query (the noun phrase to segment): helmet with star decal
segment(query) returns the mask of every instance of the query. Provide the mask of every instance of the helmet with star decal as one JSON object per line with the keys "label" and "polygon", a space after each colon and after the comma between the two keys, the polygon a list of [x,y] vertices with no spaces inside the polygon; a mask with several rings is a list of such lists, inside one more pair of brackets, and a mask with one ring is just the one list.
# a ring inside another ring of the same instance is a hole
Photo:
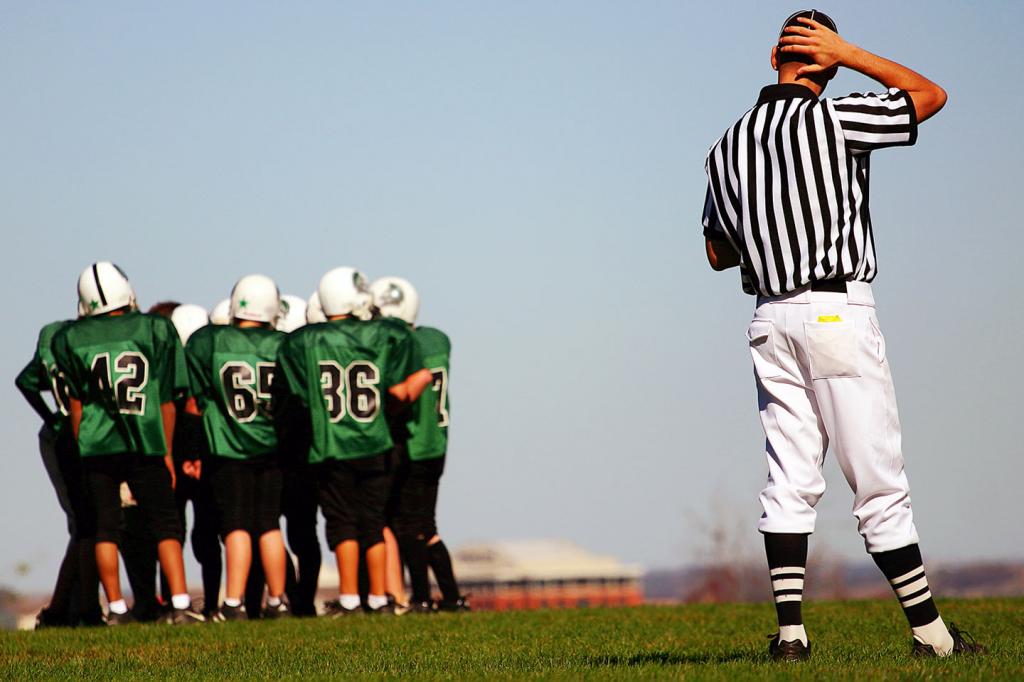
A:
{"label": "helmet with star decal", "polygon": [[230,318],[236,319],[267,323],[274,323],[280,311],[280,298],[279,291],[273,280],[266,276],[257,274],[243,276],[235,285],[230,298]]}
{"label": "helmet with star decal", "polygon": [[126,275],[118,266],[108,261],[99,261],[83,270],[78,280],[79,308],[79,315],[83,317],[100,315],[123,308],[137,309],[135,292]]}

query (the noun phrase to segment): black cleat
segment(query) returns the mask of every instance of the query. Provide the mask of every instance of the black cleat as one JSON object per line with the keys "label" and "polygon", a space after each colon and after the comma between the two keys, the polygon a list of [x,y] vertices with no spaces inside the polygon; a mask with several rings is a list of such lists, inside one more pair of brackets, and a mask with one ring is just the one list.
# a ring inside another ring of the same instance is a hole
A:
{"label": "black cleat", "polygon": [[111,612],[108,613],[106,617],[106,626],[116,626],[134,623],[138,622],[130,610],[122,614]]}
{"label": "black cleat", "polygon": [[221,607],[218,612],[217,622],[248,620],[248,615],[244,604],[240,604],[236,606],[231,606],[225,603]]}
{"label": "black cleat", "polygon": [[426,600],[422,601],[411,601],[408,607],[408,613],[423,614],[433,614],[437,612],[437,608],[435,604],[432,600]]}
{"label": "black cleat", "polygon": [[262,617],[265,619],[277,619],[286,618],[291,616],[291,609],[286,599],[282,597],[280,603],[275,606],[266,605],[262,611]]}
{"label": "black cleat", "polygon": [[205,617],[200,613],[192,610],[191,607],[183,609],[172,608],[166,615],[163,620],[164,623],[172,625],[189,625],[203,623],[206,621]]}
{"label": "black cleat", "polygon": [[[976,642],[974,638],[968,633],[959,629],[955,624],[950,623],[948,630],[953,640],[953,648],[950,655],[984,655],[989,652],[986,647]],[[912,656],[930,658],[939,656],[932,646],[915,639],[913,641]]]}
{"label": "black cleat", "polygon": [[781,641],[779,635],[770,635],[769,654],[773,661],[794,662],[806,661],[810,658],[811,652],[810,642],[805,646],[800,640],[788,641]]}
{"label": "black cleat", "polygon": [[38,614],[36,620],[34,629],[38,630],[47,628],[58,627],[68,627],[72,625],[66,618],[55,617],[54,613],[47,608],[43,608]]}
{"label": "black cleat", "polygon": [[467,597],[462,596],[453,601],[443,600],[443,599],[437,602],[437,609],[442,612],[467,612],[471,611],[471,607]]}
{"label": "black cleat", "polygon": [[363,613],[362,608],[358,607],[351,609],[346,608],[341,605],[340,600],[329,600],[324,602],[324,611],[323,616],[327,618],[339,618],[356,615]]}
{"label": "black cleat", "polygon": [[102,611],[97,609],[80,615],[77,625],[86,627],[104,626],[106,623]]}

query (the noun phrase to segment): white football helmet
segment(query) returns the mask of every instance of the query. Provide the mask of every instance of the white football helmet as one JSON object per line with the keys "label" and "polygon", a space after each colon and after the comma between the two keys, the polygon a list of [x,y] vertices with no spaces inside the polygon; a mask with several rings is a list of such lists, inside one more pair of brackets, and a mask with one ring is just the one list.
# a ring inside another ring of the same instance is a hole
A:
{"label": "white football helmet", "polygon": [[419,308],[419,297],[414,287],[406,279],[390,276],[380,278],[374,281],[370,288],[373,299],[373,303],[383,317],[393,317],[401,319],[411,325],[415,324]]}
{"label": "white football helmet", "polygon": [[275,326],[276,329],[284,332],[289,333],[301,327],[306,324],[306,314],[307,304],[305,300],[300,297],[293,295],[282,295],[280,301],[280,311]]}
{"label": "white football helmet", "polygon": [[307,303],[306,312],[306,320],[307,324],[315,324],[327,321],[320,303],[319,293],[315,291],[310,297]]}
{"label": "white football helmet", "polygon": [[231,296],[230,315],[232,319],[236,319],[267,323],[273,323],[277,318],[281,307],[279,291],[273,280],[263,275],[253,274],[244,276],[233,287]]}
{"label": "white football helmet", "polygon": [[223,299],[214,306],[210,313],[209,320],[210,324],[223,326],[230,324],[231,320],[230,311],[231,299]]}
{"label": "white football helmet", "polygon": [[186,344],[191,335],[200,328],[207,325],[209,321],[209,317],[207,311],[203,307],[193,304],[183,304],[176,307],[171,314],[170,318],[176,328],[183,345]]}
{"label": "white football helmet", "polygon": [[124,272],[116,265],[108,261],[95,262],[83,271],[78,279],[79,315],[83,317],[98,315],[126,307],[135,310],[137,306],[135,291]]}
{"label": "white football helmet", "polygon": [[319,298],[324,315],[328,318],[341,315],[350,315],[362,320],[370,320],[372,299],[369,292],[366,277],[359,271],[350,267],[338,267],[325,274],[320,281],[318,289]]}

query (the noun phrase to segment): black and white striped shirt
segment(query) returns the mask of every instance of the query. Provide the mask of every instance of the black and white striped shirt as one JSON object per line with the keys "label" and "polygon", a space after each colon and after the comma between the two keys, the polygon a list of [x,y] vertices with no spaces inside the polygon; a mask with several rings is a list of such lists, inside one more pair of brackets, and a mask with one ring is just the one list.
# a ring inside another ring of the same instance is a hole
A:
{"label": "black and white striped shirt", "polygon": [[908,92],[893,89],[881,94],[854,94],[839,98],[819,100],[809,88],[791,83],[764,87],[756,104],[710,148],[704,165],[709,181],[703,216],[705,237],[727,241],[740,253],[744,292],[776,296],[817,281],[837,279],[870,282],[878,272],[868,202],[870,151],[885,147],[915,144],[917,133],[916,111]]}

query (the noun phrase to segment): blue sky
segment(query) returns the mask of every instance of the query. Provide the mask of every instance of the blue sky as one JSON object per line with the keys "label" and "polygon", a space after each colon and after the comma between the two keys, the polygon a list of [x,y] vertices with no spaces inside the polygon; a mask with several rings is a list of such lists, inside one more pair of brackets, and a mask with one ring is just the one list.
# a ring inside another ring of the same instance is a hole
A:
{"label": "blue sky", "polygon": [[[766,473],[744,333],[753,307],[732,273],[714,274],[705,265],[699,227],[705,150],[772,78],[767,58],[782,19],[799,7],[786,3],[566,2],[499,3],[26,3],[6,5],[0,25],[0,159],[0,220],[6,244],[7,331],[0,341],[9,390],[0,392],[0,436],[7,445],[0,508],[0,584],[44,589],[51,583],[63,548],[63,523],[36,452],[37,420],[13,387],[13,378],[31,354],[38,327],[74,312],[76,274],[93,259],[114,259],[132,276],[144,306],[168,297],[212,307],[242,274],[260,271],[277,279],[283,291],[307,296],[329,267],[354,264],[373,276],[396,274],[412,279],[423,296],[421,321],[447,330],[454,342],[452,445],[440,503],[440,525],[451,546],[473,539],[557,536],[652,567],[701,559],[716,519],[738,528],[757,559],[757,495]],[[825,9],[851,41],[916,68],[944,86],[951,96],[946,110],[923,126],[917,147],[875,154],[872,204],[880,266],[876,294],[899,398],[908,470],[925,556],[941,560],[1024,558],[1014,481],[1022,480],[1019,339],[1024,332],[1014,282],[1024,238],[1018,224],[1021,89],[1006,78],[1024,67],[1018,36],[1024,9],[1019,3],[866,2]],[[831,461],[814,546],[851,558],[862,555],[847,487]],[[876,87],[856,74],[842,73],[827,91],[834,95]]]}

